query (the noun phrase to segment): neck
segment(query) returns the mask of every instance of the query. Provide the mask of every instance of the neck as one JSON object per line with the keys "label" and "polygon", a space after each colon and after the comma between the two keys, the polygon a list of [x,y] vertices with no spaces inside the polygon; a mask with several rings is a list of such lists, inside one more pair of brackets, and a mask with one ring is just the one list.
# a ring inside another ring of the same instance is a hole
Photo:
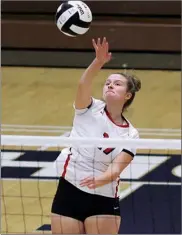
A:
{"label": "neck", "polygon": [[106,108],[113,120],[117,123],[122,124],[123,122],[122,113],[123,107],[124,106],[120,104],[116,105],[116,104],[114,105],[110,103],[107,103],[106,106]]}

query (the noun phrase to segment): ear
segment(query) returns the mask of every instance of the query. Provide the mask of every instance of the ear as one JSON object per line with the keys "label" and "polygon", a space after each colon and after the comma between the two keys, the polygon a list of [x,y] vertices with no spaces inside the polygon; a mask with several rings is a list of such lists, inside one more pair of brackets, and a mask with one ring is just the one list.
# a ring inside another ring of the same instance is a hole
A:
{"label": "ear", "polygon": [[126,93],[125,98],[125,100],[129,100],[132,96],[132,94],[130,93]]}

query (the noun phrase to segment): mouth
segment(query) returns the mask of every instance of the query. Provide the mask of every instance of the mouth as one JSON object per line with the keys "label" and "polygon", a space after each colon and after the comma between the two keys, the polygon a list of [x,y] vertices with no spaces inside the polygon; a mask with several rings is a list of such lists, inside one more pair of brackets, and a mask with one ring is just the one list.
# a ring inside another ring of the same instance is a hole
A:
{"label": "mouth", "polygon": [[111,90],[107,90],[109,91],[106,91],[106,93],[113,93],[115,92]]}

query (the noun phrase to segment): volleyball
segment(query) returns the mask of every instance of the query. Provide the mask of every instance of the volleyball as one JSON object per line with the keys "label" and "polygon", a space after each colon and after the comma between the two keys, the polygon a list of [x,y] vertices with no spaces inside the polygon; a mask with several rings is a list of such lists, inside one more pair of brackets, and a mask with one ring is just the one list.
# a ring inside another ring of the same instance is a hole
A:
{"label": "volleyball", "polygon": [[56,14],[56,24],[59,30],[64,34],[71,37],[74,37],[85,34],[89,29],[92,21],[92,13],[89,7],[84,2],[80,1],[69,1],[62,3],[58,8]]}

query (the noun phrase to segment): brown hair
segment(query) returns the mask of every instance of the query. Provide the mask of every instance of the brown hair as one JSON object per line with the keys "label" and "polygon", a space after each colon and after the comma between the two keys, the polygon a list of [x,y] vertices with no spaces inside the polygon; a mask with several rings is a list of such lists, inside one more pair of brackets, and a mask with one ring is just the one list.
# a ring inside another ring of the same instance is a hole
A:
{"label": "brown hair", "polygon": [[123,111],[125,111],[132,103],[135,97],[135,93],[138,92],[141,88],[141,81],[135,76],[131,74],[127,73],[124,73],[120,72],[122,73],[117,73],[119,74],[126,78],[127,82],[127,92],[130,92],[132,96],[131,97],[130,99],[126,101],[123,107]]}

